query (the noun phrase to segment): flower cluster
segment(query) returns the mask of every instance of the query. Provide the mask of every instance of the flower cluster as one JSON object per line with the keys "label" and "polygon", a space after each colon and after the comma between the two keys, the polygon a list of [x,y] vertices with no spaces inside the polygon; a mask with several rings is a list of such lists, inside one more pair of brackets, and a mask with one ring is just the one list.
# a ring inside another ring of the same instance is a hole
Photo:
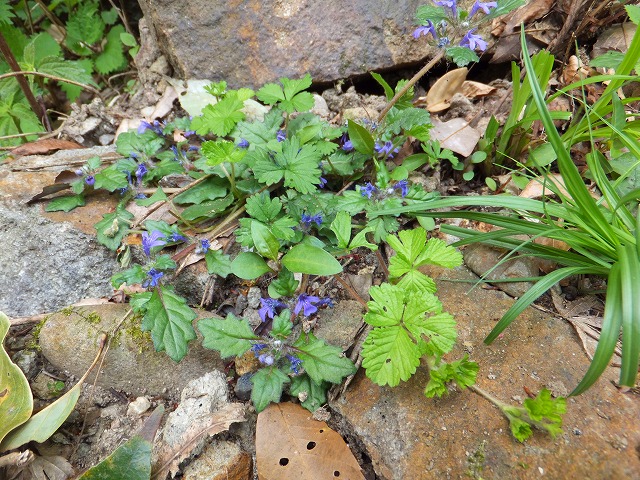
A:
{"label": "flower cluster", "polygon": [[260,363],[266,366],[272,366],[278,359],[285,358],[290,362],[290,369],[293,374],[299,375],[303,361],[291,353],[287,353],[292,349],[279,340],[269,342],[271,344],[261,343],[257,343],[253,344],[250,350],[252,351]]}
{"label": "flower cluster", "polygon": [[314,215],[310,215],[305,213],[301,217],[301,223],[303,231],[307,231],[312,227],[311,223],[315,223],[317,227],[320,227],[323,221],[323,216],[319,213]]}
{"label": "flower cluster", "polygon": [[158,230],[154,230],[150,233],[146,231],[142,233],[142,247],[144,252],[147,257],[150,257],[152,248],[166,245],[166,241],[163,233]]}
{"label": "flower cluster", "polygon": [[142,120],[139,125],[137,131],[138,134],[143,134],[147,130],[151,130],[158,135],[163,135],[163,130],[165,126],[164,122],[159,122],[161,121],[155,120],[152,124],[144,120]]}
{"label": "flower cluster", "polygon": [[374,149],[378,156],[380,158],[384,159],[389,158],[393,158],[393,155],[399,152],[399,147],[395,147],[392,141],[387,141],[383,144],[375,143]]}
{"label": "flower cluster", "polygon": [[369,199],[382,200],[396,194],[396,192],[400,192],[402,198],[406,197],[409,191],[408,180],[401,180],[389,186],[385,189],[380,189],[369,181],[363,186],[359,186],[361,195]]}
{"label": "flower cluster", "polygon": [[267,319],[272,319],[278,314],[281,309],[291,308],[296,316],[302,312],[303,316],[309,316],[317,312],[319,307],[326,306],[333,307],[333,301],[329,298],[319,298],[319,297],[302,293],[298,296],[296,300],[289,305],[280,300],[269,298],[260,298],[261,307],[258,311],[259,316],[264,323]]}
{"label": "flower cluster", "polygon": [[207,239],[201,239],[199,243],[196,247],[195,252],[197,254],[206,254],[209,250],[211,246],[210,241]]}

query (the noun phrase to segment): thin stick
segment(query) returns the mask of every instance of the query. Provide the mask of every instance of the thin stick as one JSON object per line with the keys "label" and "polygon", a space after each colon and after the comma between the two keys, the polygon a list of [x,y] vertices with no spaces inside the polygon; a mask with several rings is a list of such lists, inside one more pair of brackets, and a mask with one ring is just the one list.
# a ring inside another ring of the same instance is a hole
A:
{"label": "thin stick", "polygon": [[376,251],[376,255],[379,262],[379,264],[383,271],[386,280],[389,276],[389,271],[385,261],[384,260],[380,251],[380,246]]}
{"label": "thin stick", "polygon": [[355,289],[344,280],[337,274],[332,276],[349,292],[352,297],[360,303],[364,308],[368,310],[367,303],[355,290]]}
{"label": "thin stick", "polygon": [[41,314],[27,317],[22,317],[14,318],[10,320],[10,326],[14,326],[27,324],[34,323],[38,323],[43,320],[51,314]]}
{"label": "thin stick", "polygon": [[[90,91],[98,96],[102,99],[100,91],[89,85],[85,84],[61,77],[56,76],[40,72],[34,71],[16,71],[0,75],[0,80],[11,77],[23,78],[23,75],[34,75],[39,76],[61,82],[64,82],[81,87]],[[0,47],[2,42],[0,41]],[[0,37],[2,37],[1,33]]]}
{"label": "thin stick", "polygon": [[378,118],[378,122],[382,121],[390,110],[407,91],[416,84],[419,79],[444,58],[444,51],[440,51],[437,55],[418,72],[405,84],[401,90],[397,92],[380,114]]}

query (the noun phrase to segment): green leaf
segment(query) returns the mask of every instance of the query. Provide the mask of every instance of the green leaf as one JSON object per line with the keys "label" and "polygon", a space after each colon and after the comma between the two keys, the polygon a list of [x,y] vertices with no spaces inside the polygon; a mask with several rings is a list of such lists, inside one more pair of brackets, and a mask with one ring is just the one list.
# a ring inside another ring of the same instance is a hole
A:
{"label": "green leaf", "polygon": [[304,374],[292,378],[289,390],[290,394],[299,398],[302,406],[311,412],[315,412],[319,408],[327,401],[326,396],[327,384],[323,382],[322,384],[316,384],[308,375]]}
{"label": "green leaf", "polygon": [[95,179],[94,189],[104,189],[113,192],[119,189],[126,188],[128,185],[128,179],[127,174],[118,169],[117,165],[112,165],[93,175]]}
{"label": "green leaf", "polygon": [[[0,418],[2,418],[2,422],[0,422],[0,443],[4,439],[7,434],[28,420],[31,416],[33,408],[33,399],[28,382],[24,374],[18,366],[12,362],[8,354],[4,348],[4,340],[11,325],[10,320],[4,313],[0,312],[0,373],[0,391],[2,395],[0,403]],[[0,448],[0,453],[5,449]]]}
{"label": "green leaf", "polygon": [[244,107],[244,103],[238,96],[237,91],[231,91],[221,100],[213,105],[208,105],[204,108],[200,117],[195,117],[192,121],[192,128],[200,135],[205,135],[212,133],[223,138],[231,132],[238,122],[245,118],[245,114],[241,111]]}
{"label": "green leaf", "polygon": [[513,435],[518,441],[523,442],[530,437],[533,433],[529,424],[525,421],[519,418],[511,416],[507,416],[510,422],[510,428]]}
{"label": "green leaf", "polygon": [[272,327],[270,334],[273,338],[276,338],[282,340],[286,339],[291,333],[293,326],[291,320],[291,313],[287,308],[278,315],[273,318]]}
{"label": "green leaf", "polygon": [[178,362],[187,354],[189,341],[196,338],[192,323],[196,315],[186,303],[185,299],[165,287],[156,287],[146,305],[146,312],[141,325],[142,331],[150,331],[156,351],[165,351],[169,357]]}
{"label": "green leaf", "polygon": [[149,480],[151,476],[151,468],[153,441],[165,408],[161,405],[154,410],[150,417],[146,419],[141,431],[117,448],[113,453],[96,465],[88,470],[79,477],[80,480],[117,480],[125,478],[129,480]]}
{"label": "green leaf", "polygon": [[239,148],[232,142],[225,140],[218,140],[216,141],[206,141],[202,143],[201,152],[207,159],[207,164],[210,166],[215,166],[225,162],[232,163],[236,163],[242,160],[246,154],[246,150]]}
{"label": "green leaf", "polygon": [[252,252],[242,252],[235,258],[231,264],[231,272],[240,278],[247,280],[252,280],[259,277],[264,274],[271,271],[271,269],[260,255]]}
{"label": "green leaf", "polygon": [[362,352],[363,361],[362,365],[366,370],[366,375],[375,383],[381,386],[388,385],[392,387],[398,385],[401,380],[406,382],[415,372],[420,362],[421,354],[417,346],[410,338],[406,330],[398,325],[389,327],[375,328],[369,334],[363,345]]}
{"label": "green leaf", "polygon": [[211,177],[191,187],[187,190],[175,197],[173,201],[178,204],[199,204],[207,200],[214,200],[218,198],[226,196],[228,188],[228,181],[225,179]]}
{"label": "green leaf", "polygon": [[251,224],[251,232],[253,243],[258,253],[263,256],[272,260],[277,260],[280,244],[278,240],[267,226],[262,223],[254,220]]}
{"label": "green leaf", "polygon": [[209,201],[208,201],[195,205],[190,206],[183,210],[181,217],[188,221],[193,221],[204,217],[215,218],[234,202],[234,197],[232,193],[223,198]]}
{"label": "green leaf", "polygon": [[166,254],[163,254],[156,257],[154,263],[153,261],[152,267],[158,270],[172,270],[177,268],[176,262],[172,259],[170,255]]}
{"label": "green leaf", "polygon": [[484,16],[485,20],[489,20],[506,14],[525,4],[525,0],[498,0],[496,8],[491,10],[489,15]]}
{"label": "green leaf", "polygon": [[156,135],[156,133],[148,129],[144,133],[140,134],[134,131],[125,132],[119,135],[116,141],[116,152],[128,158],[133,153],[137,155],[143,154],[150,157],[156,154],[156,152],[164,145],[164,139]]}
{"label": "green leaf", "polygon": [[122,43],[126,46],[130,47],[134,47],[137,46],[137,42],[134,36],[126,32],[120,34],[120,39]]}
{"label": "green leaf", "polygon": [[321,156],[315,147],[309,144],[301,146],[298,138],[294,136],[282,142],[282,152],[275,154],[273,160],[267,155],[261,156],[256,162],[253,167],[254,174],[259,181],[268,185],[272,185],[284,179],[284,186],[293,188],[302,193],[310,193],[316,190],[315,185],[320,184],[321,171],[318,167]]}
{"label": "green leaf", "polygon": [[416,20],[419,25],[426,25],[430,21],[435,25],[443,21],[449,21],[449,17],[443,6],[426,5],[422,5],[417,8],[416,15]]}
{"label": "green leaf", "polygon": [[421,339],[425,335],[428,339],[426,344],[421,344],[421,349],[423,353],[434,356],[440,356],[451,351],[457,338],[456,323],[452,315],[448,313],[438,313],[426,318],[419,316],[405,316],[405,326],[410,331],[414,338]]}
{"label": "green leaf", "polygon": [[281,86],[277,84],[273,83],[266,84],[256,92],[256,96],[259,100],[268,105],[273,105],[281,101],[285,100],[284,92]]}
{"label": "green leaf", "polygon": [[251,348],[253,341],[261,339],[255,335],[247,321],[241,318],[237,318],[233,314],[229,314],[226,319],[216,318],[209,318],[203,319],[198,322],[198,328],[204,337],[202,345],[206,348],[219,351],[222,358],[242,355]]}
{"label": "green leaf", "polygon": [[136,205],[143,206],[147,207],[152,205],[157,202],[167,200],[167,196],[164,192],[160,186],[150,197],[146,198],[135,199]]}
{"label": "green leaf", "polygon": [[459,46],[453,46],[449,47],[445,50],[447,56],[459,67],[463,67],[473,62],[479,62],[479,57],[474,51],[467,47]]}
{"label": "green leaf", "polygon": [[105,25],[97,10],[99,5],[94,2],[83,2],[79,6],[75,13],[70,16],[66,24],[66,45],[75,53],[79,55],[89,55],[93,52],[83,44],[92,45],[102,39],[104,34]]}
{"label": "green leaf", "polygon": [[292,272],[303,273],[314,275],[333,275],[342,272],[342,267],[338,261],[330,254],[323,249],[318,247],[306,244],[297,244],[281,258],[281,263]]}
{"label": "green leaf", "polygon": [[625,8],[629,17],[630,21],[637,25],[640,25],[640,6],[634,5],[625,5]]}
{"label": "green leaf", "polygon": [[453,381],[462,389],[475,384],[476,377],[479,369],[478,364],[468,360],[468,355],[461,359],[450,363],[442,362],[436,367],[429,370],[430,379],[425,389],[424,393],[427,398],[431,398],[435,396],[440,397],[447,393],[446,384]]}
{"label": "green leaf", "polygon": [[207,269],[210,274],[215,274],[225,278],[232,272],[231,265],[232,263],[229,255],[223,253],[222,250],[216,250],[210,249],[205,253],[205,258]]}
{"label": "green leaf", "polygon": [[371,76],[383,87],[385,94],[386,98],[388,101],[392,99],[394,95],[394,91],[390,86],[383,78],[381,75],[375,72],[370,72]]}
{"label": "green leaf", "polygon": [[334,220],[331,224],[330,228],[336,235],[338,242],[338,248],[346,249],[348,247],[351,236],[351,230],[352,226],[351,221],[351,215],[344,211],[339,211]]}
{"label": "green leaf", "polygon": [[124,271],[118,273],[112,276],[111,279],[112,286],[117,289],[123,284],[129,285],[139,284],[143,282],[147,277],[147,273],[143,269],[141,265],[137,264],[128,269]]}
{"label": "green leaf", "polygon": [[86,70],[83,65],[77,62],[64,60],[59,57],[46,57],[38,64],[37,71],[39,72],[56,76],[66,79],[85,84],[90,85],[94,84],[92,77]]}
{"label": "green leaf", "polygon": [[252,196],[246,199],[246,211],[248,215],[261,222],[265,223],[269,223],[275,219],[282,210],[282,204],[279,198],[277,197],[270,199],[268,192],[264,192]]}
{"label": "green leaf", "polygon": [[106,37],[107,41],[101,54],[96,57],[95,62],[96,71],[104,75],[114,72],[123,70],[127,65],[127,59],[124,53],[124,47],[120,37],[125,31],[123,25],[115,25],[109,32]]}
{"label": "green leaf", "polygon": [[425,109],[411,107],[400,110],[395,108],[390,111],[387,116],[385,126],[385,130],[394,134],[397,135],[410,130],[416,127],[430,126],[431,122],[429,112]]}
{"label": "green leaf", "polygon": [[72,195],[70,196],[63,196],[57,197],[51,200],[46,206],[45,211],[49,212],[58,211],[63,211],[68,212],[78,207],[84,206],[86,202],[85,201],[84,195]]}
{"label": "green leaf", "polygon": [[376,251],[378,248],[378,246],[369,242],[366,237],[367,234],[373,231],[373,229],[369,227],[363,229],[359,232],[356,235],[352,240],[349,245],[349,250],[351,250],[362,247],[367,248],[372,251]]}
{"label": "green leaf", "polygon": [[255,408],[258,413],[265,409],[271,402],[279,402],[285,384],[290,381],[288,376],[276,368],[262,368],[252,376],[251,380],[253,384],[251,398]]}
{"label": "green leaf", "polygon": [[0,0],[0,25],[11,25],[12,23],[11,19],[15,17],[15,15],[11,6],[9,3],[9,0]]}
{"label": "green leaf", "polygon": [[368,155],[372,155],[374,151],[375,142],[370,132],[364,127],[348,119],[348,134],[353,146],[356,151]]}
{"label": "green leaf", "polygon": [[268,105],[272,105],[279,103],[281,108],[287,113],[291,113],[295,111],[302,112],[309,110],[314,106],[314,100],[312,94],[302,91],[310,86],[312,82],[311,77],[308,73],[303,79],[295,80],[280,78],[285,90],[275,83],[267,84],[260,89],[256,94],[257,98]]}
{"label": "green leaf", "polygon": [[561,428],[562,424],[562,417],[566,412],[566,399],[562,397],[552,398],[550,391],[543,388],[535,398],[528,398],[524,400],[523,404],[528,413],[529,417],[536,422],[545,422],[545,428],[554,436],[562,432]]}
{"label": "green leaf", "polygon": [[311,332],[306,335],[301,335],[292,347],[298,350],[296,354],[302,361],[302,365],[311,379],[318,384],[324,381],[335,383],[340,383],[343,378],[356,372],[356,368],[353,364],[347,357],[343,356],[342,350],[338,347],[327,345],[324,341],[317,338]]}
{"label": "green leaf", "polygon": [[277,299],[284,296],[292,296],[295,292],[299,284],[299,282],[295,279],[293,275],[284,265],[277,278],[271,281],[268,288],[269,296],[274,299]]}
{"label": "green leaf", "polygon": [[135,216],[124,209],[123,205],[119,204],[115,212],[103,215],[103,219],[95,225],[98,241],[114,252],[120,245],[124,237],[129,231],[130,222]]}

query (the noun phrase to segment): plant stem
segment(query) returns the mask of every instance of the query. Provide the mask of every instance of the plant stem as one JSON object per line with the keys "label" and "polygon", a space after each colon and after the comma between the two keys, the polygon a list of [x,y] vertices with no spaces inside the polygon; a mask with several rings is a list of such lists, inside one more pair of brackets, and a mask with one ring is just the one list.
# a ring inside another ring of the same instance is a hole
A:
{"label": "plant stem", "polygon": [[0,75],[0,80],[4,78],[15,76],[17,81],[27,100],[34,114],[36,114],[43,125],[48,125],[49,122],[45,122],[46,113],[46,109],[42,109],[40,105],[35,98],[27,80],[24,76],[27,72],[22,72],[20,67],[2,33],[0,33],[0,51],[5,58],[10,67],[13,72],[2,75]]}
{"label": "plant stem", "polygon": [[333,275],[333,276],[348,292],[351,296],[361,304],[362,304],[365,309],[368,310],[367,303],[353,288],[351,285],[350,285],[337,274]]}
{"label": "plant stem", "polygon": [[378,122],[382,121],[390,110],[407,91],[416,84],[418,80],[439,62],[444,56],[444,51],[442,50],[430,61],[406,83],[401,90],[397,92],[393,98],[389,102],[380,114],[378,118]]}
{"label": "plant stem", "polygon": [[472,391],[495,405],[502,410],[506,404],[490,394],[476,385],[471,385],[467,387]]}
{"label": "plant stem", "polygon": [[[11,77],[17,77],[20,83],[20,77],[24,79],[23,75],[34,75],[39,76],[60,82],[64,82],[78,86],[88,90],[102,98],[100,91],[89,85],[85,84],[61,77],[40,72],[34,71],[12,71],[14,72],[7,73],[0,75],[0,80]],[[1,38],[0,43],[0,51],[1,49],[2,42],[4,39],[0,33]],[[5,53],[3,50],[2,52],[4,55]]]}

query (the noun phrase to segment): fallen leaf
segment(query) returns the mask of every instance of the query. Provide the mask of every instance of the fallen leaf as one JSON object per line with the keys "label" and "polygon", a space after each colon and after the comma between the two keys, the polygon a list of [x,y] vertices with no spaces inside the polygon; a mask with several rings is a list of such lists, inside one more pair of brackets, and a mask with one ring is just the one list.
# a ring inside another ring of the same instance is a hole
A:
{"label": "fallen leaf", "polygon": [[432,118],[433,127],[430,131],[431,138],[439,141],[441,146],[461,155],[467,157],[472,154],[480,138],[480,133],[469,125],[468,122],[461,118],[457,118],[444,122],[440,122],[437,118]]}
{"label": "fallen leaf", "polygon": [[73,466],[64,458],[60,456],[35,456],[34,460],[23,467],[11,467],[7,469],[6,476],[7,480],[66,480],[72,477],[75,473]]}
{"label": "fallen leaf", "polygon": [[173,445],[169,445],[163,442],[159,444],[151,478],[164,480],[169,473],[173,478],[178,471],[180,463],[190,456],[194,450],[207,438],[227,430],[231,424],[245,421],[244,410],[244,405],[239,403],[231,403],[225,405],[215,412],[196,418],[192,418],[189,428],[185,431],[180,442]]}
{"label": "fallen leaf", "polygon": [[529,182],[519,195],[521,198],[539,198],[543,196],[547,196],[554,195],[554,192],[550,189],[554,187],[564,196],[570,196],[565,186],[563,177],[559,174],[548,174],[543,177],[536,177],[529,181]]}
{"label": "fallen leaf", "polygon": [[599,35],[593,47],[591,54],[592,58],[596,57],[612,50],[626,53],[629,47],[637,29],[636,25],[630,22],[615,25],[607,29]]}
{"label": "fallen leaf", "polygon": [[567,85],[576,81],[586,79],[589,75],[589,71],[584,65],[578,58],[576,55],[570,56],[566,65],[563,70],[562,75],[563,85]]}
{"label": "fallen leaf", "polygon": [[292,403],[269,404],[258,416],[256,431],[256,459],[259,480],[311,480],[336,478],[354,480],[364,478],[359,465],[341,435],[329,428],[325,422],[314,420],[311,413],[300,406]]}
{"label": "fallen leaf", "polygon": [[173,110],[173,106],[174,102],[178,97],[178,93],[173,86],[167,86],[162,96],[158,101],[151,112],[147,117],[152,121],[159,118],[163,118],[169,113]]}
{"label": "fallen leaf", "polygon": [[21,145],[10,151],[10,154],[14,156],[41,155],[52,153],[59,150],[80,149],[84,149],[86,147],[76,142],[62,139],[49,138],[47,139],[43,139]]}
{"label": "fallen leaf", "polygon": [[464,80],[459,92],[469,99],[473,99],[486,96],[493,94],[496,90],[496,88],[486,84],[480,82]]}
{"label": "fallen leaf", "polygon": [[429,90],[425,98],[428,111],[433,113],[445,110],[449,108],[452,97],[459,91],[466,78],[468,70],[465,66],[448,72],[436,81]]}

